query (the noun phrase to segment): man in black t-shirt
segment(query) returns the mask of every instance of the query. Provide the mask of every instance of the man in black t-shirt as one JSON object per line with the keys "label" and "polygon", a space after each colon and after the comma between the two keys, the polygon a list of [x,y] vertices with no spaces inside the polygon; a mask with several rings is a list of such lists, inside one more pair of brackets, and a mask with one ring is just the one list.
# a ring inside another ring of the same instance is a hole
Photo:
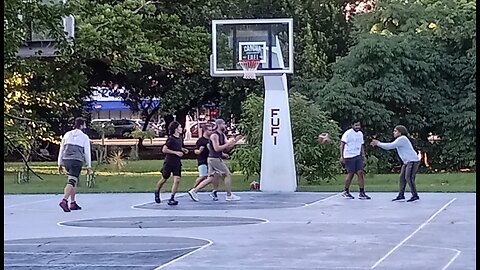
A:
{"label": "man in black t-shirt", "polygon": [[[194,188],[198,186],[200,183],[208,178],[208,169],[207,160],[209,153],[208,147],[210,135],[211,135],[213,131],[213,126],[208,123],[203,126],[202,131],[203,129],[203,135],[197,140],[195,148],[194,153],[197,154],[197,159],[199,175],[196,180],[193,188],[188,193],[193,201],[198,201],[198,198],[194,192]],[[213,200],[216,201],[218,200],[217,191],[219,182],[218,181],[218,177],[214,177],[216,178],[212,180],[213,189],[210,195]]]}
{"label": "man in black t-shirt", "polygon": [[168,128],[170,135],[162,149],[162,151],[165,155],[165,158],[161,172],[161,178],[158,182],[156,186],[155,195],[155,203],[161,203],[160,195],[160,191],[162,187],[169,177],[173,174],[174,181],[172,185],[171,193],[171,197],[168,202],[168,205],[176,205],[179,203],[174,198],[178,188],[181,176],[181,171],[182,167],[181,158],[183,155],[189,153],[187,149],[183,147],[183,139],[181,135],[183,130],[182,126],[177,121],[173,121]]}

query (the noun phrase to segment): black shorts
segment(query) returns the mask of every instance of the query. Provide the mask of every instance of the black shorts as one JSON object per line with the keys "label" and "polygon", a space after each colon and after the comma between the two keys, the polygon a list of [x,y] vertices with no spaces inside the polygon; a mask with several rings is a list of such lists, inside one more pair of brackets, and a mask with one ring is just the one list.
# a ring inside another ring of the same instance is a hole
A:
{"label": "black shorts", "polygon": [[168,179],[170,176],[171,175],[181,177],[182,164],[172,164],[164,163],[162,168],[161,171],[162,176],[164,179]]}
{"label": "black shorts", "polygon": [[76,181],[78,181],[80,176],[83,165],[83,162],[78,160],[76,160],[64,159],[63,162],[65,169],[69,178],[76,179]]}
{"label": "black shorts", "polygon": [[363,171],[364,169],[364,165],[363,158],[361,155],[350,158],[345,158],[345,168],[348,174],[349,173],[355,173],[359,171]]}

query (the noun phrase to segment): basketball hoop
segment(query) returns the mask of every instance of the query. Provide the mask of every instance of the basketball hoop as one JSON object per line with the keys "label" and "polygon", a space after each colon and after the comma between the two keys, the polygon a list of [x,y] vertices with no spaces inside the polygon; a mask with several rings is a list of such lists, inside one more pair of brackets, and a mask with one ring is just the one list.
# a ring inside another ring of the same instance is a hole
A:
{"label": "basketball hoop", "polygon": [[260,63],[260,60],[256,59],[241,59],[238,64],[241,66],[244,71],[244,75],[243,78],[246,79],[256,79],[256,71]]}

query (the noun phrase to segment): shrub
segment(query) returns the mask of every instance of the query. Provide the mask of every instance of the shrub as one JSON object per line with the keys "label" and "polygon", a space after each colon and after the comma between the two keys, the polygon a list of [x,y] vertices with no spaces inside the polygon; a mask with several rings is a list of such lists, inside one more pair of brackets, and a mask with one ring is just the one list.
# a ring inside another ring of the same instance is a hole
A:
{"label": "shrub", "polygon": [[[339,129],[336,122],[330,119],[326,112],[321,111],[318,106],[300,94],[293,93],[290,98],[290,106],[295,160],[297,173],[298,178],[304,178],[310,183],[319,183],[323,180],[328,180],[333,179],[340,170],[339,155]],[[263,112],[263,98],[251,93],[242,104],[242,115],[239,127],[241,134],[245,136],[246,144],[237,148],[233,153],[232,160],[242,173],[249,177],[260,173]],[[317,140],[318,135],[323,132],[330,133],[332,140],[330,144],[320,145]]]}

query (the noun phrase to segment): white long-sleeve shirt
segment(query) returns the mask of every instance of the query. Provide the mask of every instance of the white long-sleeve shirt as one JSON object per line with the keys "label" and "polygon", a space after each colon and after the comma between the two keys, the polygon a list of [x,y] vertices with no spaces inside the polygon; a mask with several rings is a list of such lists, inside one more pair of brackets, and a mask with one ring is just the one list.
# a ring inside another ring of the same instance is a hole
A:
{"label": "white long-sleeve shirt", "polygon": [[91,168],[91,153],[90,140],[88,136],[79,129],[76,129],[66,132],[61,143],[58,158],[58,165],[64,165],[63,160],[77,160],[86,162],[87,168]]}
{"label": "white long-sleeve shirt", "polygon": [[396,149],[403,163],[406,164],[409,162],[414,162],[419,161],[418,155],[417,154],[414,149],[412,144],[406,136],[402,135],[398,137],[391,143],[386,143],[380,142],[379,141],[378,146],[386,150]]}

